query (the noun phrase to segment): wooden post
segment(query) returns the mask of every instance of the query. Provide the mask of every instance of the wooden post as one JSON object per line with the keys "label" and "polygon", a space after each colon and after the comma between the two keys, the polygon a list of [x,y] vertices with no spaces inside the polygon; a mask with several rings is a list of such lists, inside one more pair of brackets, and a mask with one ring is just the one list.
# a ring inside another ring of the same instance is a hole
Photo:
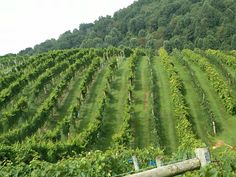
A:
{"label": "wooden post", "polygon": [[195,150],[196,158],[191,159],[176,163],[156,168],[142,172],[131,175],[125,176],[128,177],[162,177],[173,176],[181,174],[185,172],[195,170],[205,166],[211,162],[210,160],[210,156],[209,152],[207,148],[199,148]]}
{"label": "wooden post", "polygon": [[205,94],[203,92],[203,98],[202,99],[204,103],[205,100]]}
{"label": "wooden post", "polygon": [[216,134],[216,126],[214,121],[212,122],[213,126],[213,130],[215,136]]}
{"label": "wooden post", "polygon": [[200,168],[201,164],[198,158],[196,158],[194,159],[186,160],[182,162],[177,163],[169,165],[163,166],[146,171],[131,175],[127,176],[128,177],[163,177],[172,176],[184,173],[185,172],[190,170],[194,170]]}
{"label": "wooden post", "polygon": [[162,165],[162,157],[158,156],[160,157],[156,157],[156,165],[157,167],[161,167]]}
{"label": "wooden post", "polygon": [[132,156],[133,163],[134,165],[135,171],[139,171],[139,167],[138,162],[136,156]]}
{"label": "wooden post", "polygon": [[129,91],[129,100],[131,103],[132,99],[132,93],[133,92]]}
{"label": "wooden post", "polygon": [[155,116],[153,107],[152,110],[152,115]]}
{"label": "wooden post", "polygon": [[210,154],[207,148],[199,148],[195,149],[196,158],[197,157],[200,161],[201,165],[201,167],[203,167],[210,163],[211,162],[210,158]]}

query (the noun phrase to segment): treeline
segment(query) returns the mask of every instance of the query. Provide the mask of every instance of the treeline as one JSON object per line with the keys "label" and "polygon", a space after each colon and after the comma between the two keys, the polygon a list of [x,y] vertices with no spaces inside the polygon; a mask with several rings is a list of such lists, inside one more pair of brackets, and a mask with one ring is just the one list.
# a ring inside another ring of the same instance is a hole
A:
{"label": "treeline", "polygon": [[228,50],[232,49],[236,49],[236,20],[235,16],[236,12],[236,0],[230,0],[160,0],[138,0],[128,7],[120,10],[114,13],[113,17],[109,16],[101,17],[93,23],[84,24],[80,24],[79,29],[75,29],[72,31],[67,31],[60,35],[59,39],[50,39],[45,41],[40,44],[36,45],[32,48],[27,48],[19,52],[19,54],[34,54],[56,49],[83,48],[103,48],[111,46],[117,47],[120,46],[126,46],[134,48],[139,47],[157,49],[164,46],[167,51],[170,51],[174,48],[182,49],[185,48],[218,49]]}

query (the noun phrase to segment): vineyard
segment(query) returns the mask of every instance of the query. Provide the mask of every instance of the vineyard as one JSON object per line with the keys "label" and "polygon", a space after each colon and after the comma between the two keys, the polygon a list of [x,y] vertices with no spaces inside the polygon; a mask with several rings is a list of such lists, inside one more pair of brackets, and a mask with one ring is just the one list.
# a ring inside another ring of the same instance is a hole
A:
{"label": "vineyard", "polygon": [[175,50],[170,54],[162,48],[156,52],[144,49],[114,48],[106,49],[81,49],[57,50],[31,56],[10,56],[0,57],[0,176],[112,176],[130,172],[133,168],[130,159],[134,154],[139,157],[141,168],[151,168],[149,161],[157,156],[163,156],[166,162],[190,157],[195,147],[209,147],[213,156],[213,160],[218,161],[201,170],[185,174],[187,176],[236,175],[236,154],[235,150],[236,140],[236,51],[225,52],[216,50]]}

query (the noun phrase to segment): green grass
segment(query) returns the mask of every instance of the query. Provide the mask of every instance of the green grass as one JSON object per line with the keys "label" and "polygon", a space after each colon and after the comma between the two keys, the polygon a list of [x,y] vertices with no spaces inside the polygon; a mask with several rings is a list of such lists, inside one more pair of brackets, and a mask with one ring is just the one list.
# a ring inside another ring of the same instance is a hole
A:
{"label": "green grass", "polygon": [[157,83],[156,83],[159,87],[159,97],[160,95],[159,101],[160,119],[162,123],[163,133],[163,135],[165,140],[164,144],[166,145],[166,151],[169,152],[173,152],[176,150],[177,146],[177,136],[175,132],[175,120],[171,98],[171,94],[168,76],[166,71],[164,69],[159,57],[155,57],[153,61],[153,74],[155,74],[157,79]]}
{"label": "green grass", "polygon": [[[226,64],[222,63],[218,61],[216,61],[217,59],[212,57],[212,58],[207,57],[208,60],[216,70],[222,77],[224,80],[228,85],[232,91],[232,95],[236,101],[236,71],[231,67]],[[217,62],[214,62],[215,61]]]}
{"label": "green grass", "polygon": [[223,105],[220,100],[218,95],[213,88],[210,83],[205,73],[200,70],[200,68],[194,64],[191,64],[190,67],[191,67],[193,71],[195,71],[197,77],[200,83],[202,88],[203,88],[207,95],[206,95],[210,103],[211,109],[212,109],[214,113],[216,118],[216,122],[218,122],[220,128],[217,129],[217,135],[214,139],[215,141],[219,140],[223,140],[227,143],[234,145],[236,144],[235,134],[236,124],[236,116],[229,115],[226,111]]}
{"label": "green grass", "polygon": [[[68,90],[65,92],[64,93],[62,97],[62,101],[60,103],[59,107],[57,108],[57,112],[54,118],[54,123],[55,121],[57,122],[63,119],[68,113],[69,107],[76,102],[77,98],[78,97],[80,93],[79,92],[78,93],[81,79],[81,74],[77,74],[71,82],[71,84],[69,84]],[[53,126],[52,124],[51,126]]]}
{"label": "green grass", "polygon": [[99,72],[97,73],[97,77],[94,78],[94,81],[91,86],[88,93],[87,98],[85,102],[81,108],[80,115],[80,116],[76,122],[76,127],[78,128],[77,133],[81,132],[88,124],[93,118],[95,114],[95,112],[97,108],[97,102],[96,102],[99,95],[99,94],[103,94],[102,91],[104,87],[105,81],[105,75],[106,69],[104,68]]}
{"label": "green grass", "polygon": [[135,142],[134,142],[136,147],[142,148],[155,144],[155,136],[154,128],[155,124],[151,111],[152,108],[150,95],[152,91],[151,89],[150,78],[150,72],[147,57],[141,57],[137,65],[137,70],[135,76],[135,87],[133,95],[134,95],[134,106],[133,123],[132,123],[134,128]]}
{"label": "green grass", "polygon": [[[134,137],[134,142],[131,147],[143,149],[152,145],[156,146],[159,145],[163,148],[165,153],[169,154],[177,151],[179,144],[176,132],[176,120],[170,87],[169,78],[168,74],[158,56],[152,57],[152,64],[149,65],[147,57],[140,57],[137,63],[135,74],[133,98],[132,103],[133,110],[131,126]],[[236,129],[236,115],[233,116],[228,114],[223,104],[204,71],[195,63],[188,61],[188,58],[184,57],[190,68],[187,67],[176,59],[170,59],[183,82],[185,90],[184,96],[190,115],[190,122],[197,137],[211,147],[218,141],[222,141],[232,146],[236,145],[235,131]],[[129,59],[120,59],[118,68],[114,71],[112,80],[106,102],[101,128],[97,138],[86,150],[106,150],[114,147],[112,137],[121,130],[124,116],[125,106],[128,96],[128,91],[129,83],[128,79],[129,71]],[[81,80],[88,67],[82,70],[78,70],[74,79],[68,82],[68,86],[58,99],[58,103],[54,105],[53,112],[53,116],[51,113],[47,115],[47,121],[38,130],[34,135],[38,141],[46,141],[44,134],[54,130],[58,125],[69,113],[69,107],[75,103],[80,95],[79,88]],[[88,126],[88,124],[94,120],[97,109],[97,100],[100,95],[103,95],[103,90],[106,83],[106,75],[108,63],[100,70],[95,73],[94,81],[90,84],[88,93],[79,111],[81,115],[75,121],[70,123],[70,137],[74,137],[84,131]],[[26,116],[21,118],[18,123],[12,126],[12,129],[19,128],[26,122],[30,121],[44,101],[63,79],[59,74],[54,76],[54,85],[51,80],[43,85],[48,89],[45,95],[43,88],[38,96],[32,95],[33,81],[24,86],[1,111],[7,111],[11,109],[20,96],[27,96],[29,104],[29,111]],[[236,80],[236,71],[225,64],[215,62],[211,59],[210,63],[228,84],[232,91],[233,99],[236,103],[236,83],[230,83],[228,73]],[[211,110],[214,114],[217,126],[217,132],[216,136],[210,135],[213,127],[209,122],[209,115],[211,115]],[[193,78],[198,81],[202,90],[198,87],[196,88],[194,84]],[[63,143],[67,140],[67,136],[62,136],[60,141]],[[152,113],[153,107],[157,118],[155,121]],[[152,94],[154,94],[156,103],[153,106]],[[208,101],[205,105],[201,105],[205,99]],[[153,71],[153,78],[151,78],[151,67]],[[154,129],[159,126],[158,133]],[[154,80],[153,87],[150,79]],[[22,145],[27,142],[23,140]],[[203,93],[206,93],[203,100]],[[156,141],[160,139],[160,144]],[[209,106],[210,110],[206,111]]]}
{"label": "green grass", "polygon": [[185,98],[186,102],[190,109],[189,112],[191,116],[190,122],[192,123],[193,128],[194,132],[198,135],[199,138],[203,140],[203,142],[208,143],[207,124],[208,124],[206,114],[204,110],[203,110],[201,106],[202,97],[203,96],[198,94],[197,88],[194,88],[192,78],[191,80],[191,76],[188,71],[187,73],[187,68],[179,63],[177,60],[173,60],[174,64],[175,64],[175,68],[183,82],[185,89]]}
{"label": "green grass", "polygon": [[102,131],[101,136],[97,144],[97,148],[100,149],[105,149],[109,148],[112,144],[112,136],[119,131],[121,124],[122,124],[125,101],[128,96],[128,62],[127,60],[122,62],[117,71],[115,71],[113,80],[111,84],[110,89],[109,101],[106,106],[103,120]]}
{"label": "green grass", "polygon": [[[79,96],[79,91],[78,93],[80,83],[83,71],[82,72],[82,73],[77,73],[74,77],[70,82],[67,89],[65,89],[65,90],[61,96],[60,96],[58,105],[56,105],[56,109],[53,112],[53,117],[47,121],[46,122],[44,126],[39,129],[40,130],[36,132],[41,135],[41,131],[51,130],[55,128],[60,121],[68,114],[69,107],[76,102],[77,97]],[[58,82],[61,80],[57,80]]]}

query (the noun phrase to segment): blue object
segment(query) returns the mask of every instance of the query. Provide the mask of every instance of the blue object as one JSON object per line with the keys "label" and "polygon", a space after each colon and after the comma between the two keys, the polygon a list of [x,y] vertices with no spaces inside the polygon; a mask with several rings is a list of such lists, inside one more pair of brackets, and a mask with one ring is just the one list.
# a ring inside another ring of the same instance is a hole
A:
{"label": "blue object", "polygon": [[133,161],[134,160],[130,159],[129,158],[128,163],[133,163]]}
{"label": "blue object", "polygon": [[156,166],[156,162],[152,160],[149,161],[149,166]]}

